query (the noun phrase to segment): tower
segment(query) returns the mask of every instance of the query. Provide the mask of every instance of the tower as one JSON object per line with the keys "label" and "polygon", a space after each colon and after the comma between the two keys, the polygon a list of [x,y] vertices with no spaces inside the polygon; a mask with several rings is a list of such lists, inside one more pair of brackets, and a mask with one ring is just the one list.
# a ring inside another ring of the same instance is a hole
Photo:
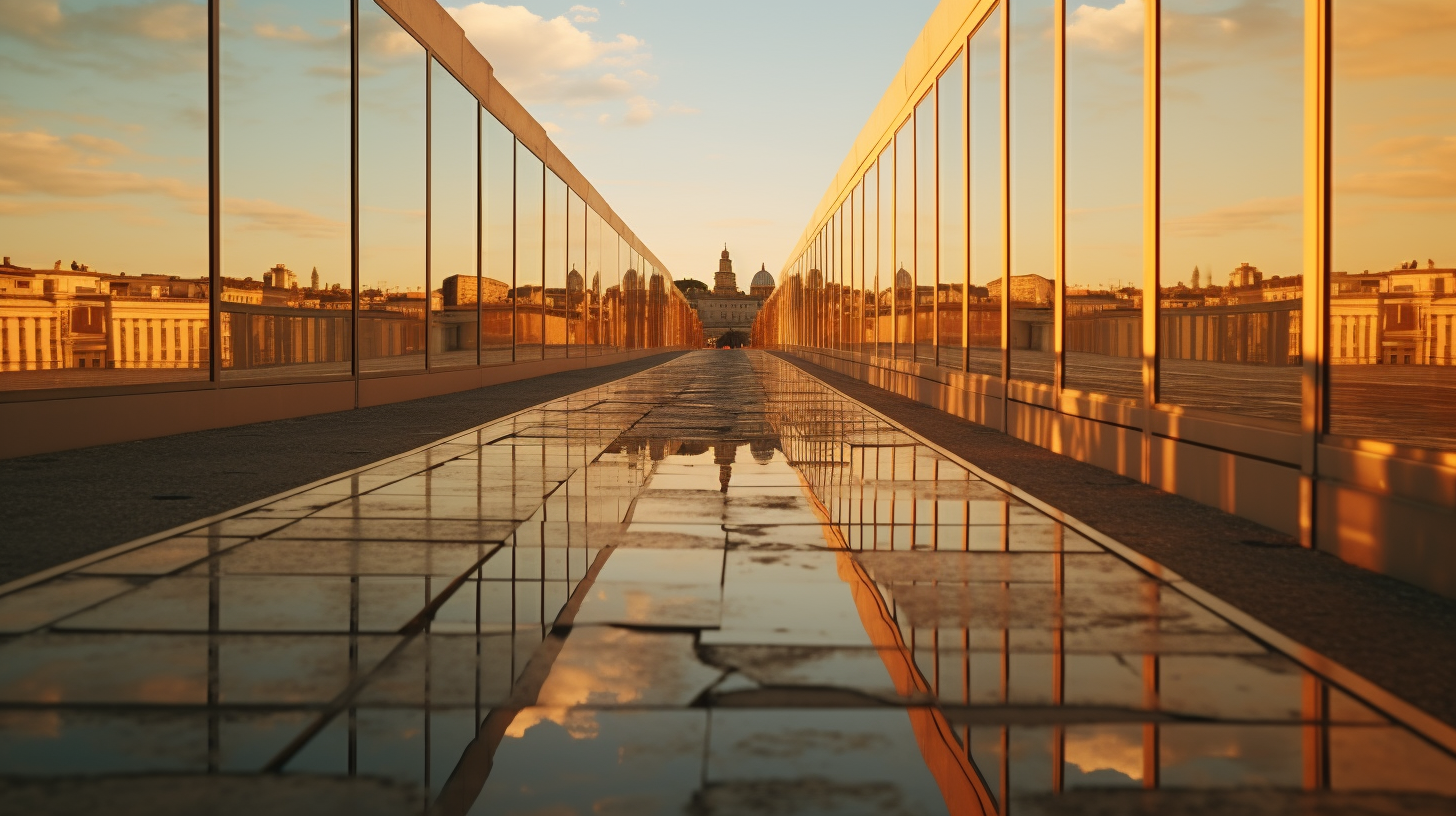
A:
{"label": "tower", "polygon": [[718,269],[715,275],[714,295],[736,295],[738,292],[736,284],[736,277],[732,270],[732,263],[729,252],[725,246],[721,254]]}

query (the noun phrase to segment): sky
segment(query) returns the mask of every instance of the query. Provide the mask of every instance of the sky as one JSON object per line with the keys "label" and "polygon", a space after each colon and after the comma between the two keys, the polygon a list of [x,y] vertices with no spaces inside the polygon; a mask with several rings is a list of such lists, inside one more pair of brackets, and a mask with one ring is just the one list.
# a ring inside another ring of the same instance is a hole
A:
{"label": "sky", "polygon": [[863,0],[744,0],[727,4],[669,0],[605,0],[588,5],[534,0],[510,7],[445,2],[502,81],[550,131],[556,143],[677,278],[691,277],[711,283],[723,244],[728,244],[741,289],[764,262],[775,277],[845,156],[937,3],[932,0],[899,0],[891,5]]}
{"label": "sky", "polygon": [[[675,277],[711,281],[722,245],[732,251],[742,288],[762,262],[776,277],[837,169],[933,9],[932,0],[709,3],[657,0],[503,6],[445,1],[499,76]],[[26,267],[78,261],[100,271],[205,277],[207,192],[206,4],[200,0],[3,0],[0,4],[0,251]],[[1302,271],[1302,0],[1163,0],[1163,281],[1226,282],[1229,270],[1247,261],[1274,276]],[[316,266],[323,286],[348,282],[348,0],[224,0],[222,63],[223,274],[257,279],[274,263],[285,263],[305,281]],[[1448,0],[1335,0],[1335,269],[1386,270],[1412,260],[1456,263],[1456,4]],[[1067,283],[1098,288],[1141,280],[1141,0],[1068,0]],[[411,290],[423,287],[424,164],[398,158],[423,155],[424,52],[381,13],[363,19],[361,220],[369,239],[364,285]],[[1051,276],[1050,22],[1054,0],[1023,0],[1013,20],[1012,181],[1015,271]],[[435,123],[438,156],[470,150],[471,102],[439,82],[436,103],[458,102]],[[451,271],[470,264],[471,224],[436,217],[433,257]],[[470,185],[437,174],[434,189],[469,212]]]}

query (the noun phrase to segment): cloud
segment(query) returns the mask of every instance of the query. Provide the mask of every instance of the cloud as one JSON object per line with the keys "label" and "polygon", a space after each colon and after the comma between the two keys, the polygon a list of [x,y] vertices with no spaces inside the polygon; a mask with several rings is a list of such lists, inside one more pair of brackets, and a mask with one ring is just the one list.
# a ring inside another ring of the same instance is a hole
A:
{"label": "cloud", "polygon": [[653,118],[657,107],[657,103],[642,96],[636,96],[627,100],[628,110],[622,119],[622,124],[630,126],[639,126],[647,123]]}
{"label": "cloud", "polygon": [[554,135],[562,132],[562,127],[550,121],[542,121],[541,123],[544,130],[550,135]]}
{"label": "cloud", "polygon": [[1342,193],[1363,194],[1405,199],[1431,199],[1456,198],[1456,136],[1414,135],[1383,140],[1368,151],[1385,169],[1353,173],[1341,178],[1337,190]]}
{"label": "cloud", "polygon": [[1446,0],[1401,0],[1398,12],[1385,3],[1369,2],[1344,3],[1334,18],[1335,65],[1338,76],[1345,79],[1369,79],[1415,77],[1456,77],[1456,51],[1450,47],[1451,32],[1456,29],[1456,4]]}
{"label": "cloud", "polygon": [[1164,76],[1180,76],[1245,64],[1271,67],[1287,63],[1296,70],[1303,51],[1303,3],[1299,0],[1241,0],[1233,6],[1210,11],[1182,12],[1165,9],[1162,18]]}
{"label": "cloud", "polygon": [[599,122],[638,125],[651,121],[658,104],[643,95],[645,89],[656,83],[658,77],[641,67],[651,60],[651,51],[643,40],[625,33],[603,40],[576,25],[599,20],[597,8],[581,5],[573,6],[567,14],[547,19],[519,5],[505,6],[479,2],[448,10],[483,56],[491,63],[499,80],[525,105],[558,104],[583,107],[619,102],[627,106],[620,115],[604,114],[596,117]]}
{"label": "cloud", "polygon": [[117,77],[134,78],[147,75],[205,70],[207,25],[206,4],[173,0],[156,0],[130,5],[104,4],[84,11],[63,9],[57,0],[0,0],[0,40],[15,39],[39,48],[46,62],[80,65]]}
{"label": "cloud", "polygon": [[1110,8],[1082,5],[1073,10],[1067,21],[1066,38],[1069,46],[1080,46],[1103,52],[1136,52],[1142,49],[1145,11],[1141,0],[1124,0],[1119,5]]}
{"label": "cloud", "polygon": [[1290,227],[1288,216],[1299,214],[1302,210],[1302,197],[1297,196],[1274,198],[1259,198],[1189,216],[1168,219],[1163,225],[1172,233],[1188,237],[1211,238],[1246,232],[1283,230]]}
{"label": "cloud", "polygon": [[82,198],[94,198],[122,194],[146,194],[167,196],[182,201],[196,202],[205,199],[205,188],[172,178],[108,169],[113,157],[127,148],[109,140],[88,136],[74,136],[66,140],[39,130],[22,132],[0,132],[0,194],[12,196],[37,195]]}
{"label": "cloud", "polygon": [[223,203],[223,213],[227,218],[241,219],[242,223],[238,228],[245,231],[281,232],[303,238],[328,238],[343,235],[348,229],[348,223],[327,218],[308,211],[260,199],[226,198]]}
{"label": "cloud", "polygon": [[254,26],[254,32],[259,38],[281,40],[292,42],[314,42],[315,37],[298,25],[293,25],[286,28],[280,28],[272,23],[263,23]]}

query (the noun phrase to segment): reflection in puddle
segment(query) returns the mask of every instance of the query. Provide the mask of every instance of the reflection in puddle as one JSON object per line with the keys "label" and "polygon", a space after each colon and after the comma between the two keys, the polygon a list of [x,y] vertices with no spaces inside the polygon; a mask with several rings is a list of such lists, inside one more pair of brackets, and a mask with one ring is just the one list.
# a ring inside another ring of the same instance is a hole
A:
{"label": "reflection in puddle", "polygon": [[[1335,809],[1361,790],[1456,796],[1452,757],[1161,583],[767,354],[702,353],[542,406],[178,538],[155,543],[4,598],[18,634],[0,646],[0,776],[283,773],[290,778],[372,777],[403,786],[442,813],[934,813],[1075,812],[1080,803],[1129,810],[1117,789],[1135,788],[1155,813],[1188,808],[1191,792],[1261,790],[1278,810],[1300,791]],[[1242,812],[1249,799],[1197,800],[1209,813]],[[1440,812],[1450,799],[1406,797],[1407,812]]]}

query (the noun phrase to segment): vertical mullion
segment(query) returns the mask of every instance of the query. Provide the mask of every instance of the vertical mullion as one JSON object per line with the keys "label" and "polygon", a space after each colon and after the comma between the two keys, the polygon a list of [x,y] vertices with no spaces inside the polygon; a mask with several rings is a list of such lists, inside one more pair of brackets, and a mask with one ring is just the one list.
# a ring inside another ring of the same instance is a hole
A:
{"label": "vertical mullion", "polygon": [[1054,0],[1054,121],[1053,125],[1054,145],[1053,170],[1054,175],[1053,342],[1053,393],[1054,405],[1060,405],[1059,399],[1064,383],[1064,308],[1066,264],[1066,0]]}
{"label": "vertical mullion", "polygon": [[431,217],[433,209],[432,162],[433,134],[432,81],[435,61],[432,53],[426,48],[425,59],[426,78],[425,89],[425,222],[424,227],[425,231],[424,330],[424,340],[425,370],[428,374],[432,367],[431,353],[432,315],[431,279],[432,241]]}
{"label": "vertical mullion", "polygon": [[359,408],[360,343],[360,231],[359,122],[360,100],[359,96],[360,76],[359,53],[359,12],[358,3],[366,0],[356,0],[350,4],[351,20],[349,34],[351,42],[350,147],[351,192],[350,197],[350,266],[352,307],[350,320],[351,370],[354,386],[354,407]]}
{"label": "vertical mullion", "polygon": [[208,4],[208,51],[207,82],[208,108],[208,236],[209,314],[208,328],[209,340],[209,380],[214,388],[219,387],[221,378],[221,332],[220,317],[221,275],[221,209],[220,56],[221,0],[211,0]]}
{"label": "vertical mullion", "polygon": [[1003,257],[1002,255],[1000,318],[1001,383],[1002,406],[1000,430],[1007,431],[1009,427],[1010,399],[1010,309],[1011,220],[1010,73],[1010,8],[1005,6],[999,20],[1001,28],[1000,83],[1001,98],[1000,113],[1001,169],[1001,194]]}
{"label": "vertical mullion", "polygon": [[477,128],[474,151],[476,166],[476,180],[477,190],[474,226],[476,237],[476,305],[477,317],[474,342],[477,348],[477,366],[483,365],[484,327],[483,300],[483,219],[485,214],[484,205],[484,176],[485,168],[482,153],[484,141],[484,130],[482,109],[480,101],[473,98]]}
{"label": "vertical mullion", "polygon": [[975,33],[975,28],[963,39],[964,62],[962,69],[961,117],[961,162],[963,251],[961,258],[963,266],[962,272],[961,325],[962,371],[968,371],[970,354],[969,298],[972,284],[971,209],[972,204],[971,185],[971,118],[972,39]]}
{"label": "vertical mullion", "polygon": [[1158,335],[1161,250],[1161,0],[1145,0],[1144,47],[1144,261],[1141,346],[1142,358],[1143,406],[1140,480],[1146,483],[1152,482],[1152,417],[1158,401],[1159,380]]}
{"label": "vertical mullion", "polygon": [[1304,65],[1304,248],[1301,317],[1301,468],[1299,498],[1299,535],[1302,546],[1312,549],[1316,543],[1316,498],[1318,441],[1328,425],[1328,341],[1327,332],[1331,197],[1331,30],[1332,0],[1305,0]]}

